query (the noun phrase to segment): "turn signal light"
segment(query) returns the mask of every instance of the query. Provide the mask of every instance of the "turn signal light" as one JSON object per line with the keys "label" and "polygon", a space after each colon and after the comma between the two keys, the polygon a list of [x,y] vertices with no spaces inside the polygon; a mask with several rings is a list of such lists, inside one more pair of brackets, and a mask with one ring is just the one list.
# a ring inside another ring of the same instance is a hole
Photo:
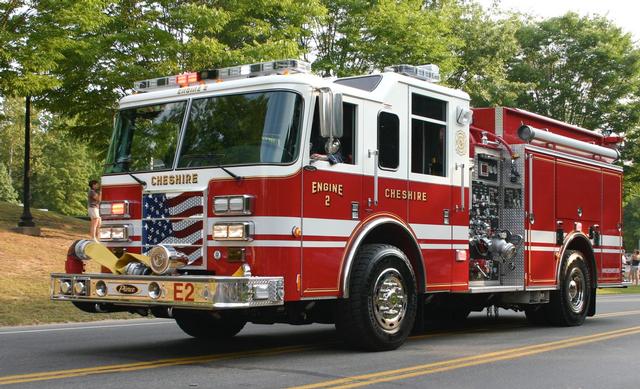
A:
{"label": "turn signal light", "polygon": [[101,202],[99,207],[100,215],[101,217],[106,219],[113,218],[129,218],[129,202],[125,200],[126,201],[117,201]]}

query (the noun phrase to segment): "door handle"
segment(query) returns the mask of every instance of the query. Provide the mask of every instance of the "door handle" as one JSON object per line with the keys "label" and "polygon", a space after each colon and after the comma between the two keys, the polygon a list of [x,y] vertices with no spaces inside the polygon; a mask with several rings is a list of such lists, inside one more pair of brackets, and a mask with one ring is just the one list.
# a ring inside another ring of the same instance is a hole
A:
{"label": "door handle", "polygon": [[461,179],[460,192],[461,190],[460,197],[460,207],[456,206],[456,210],[459,211],[465,211],[465,198],[464,194],[465,172],[465,164],[460,164],[456,163],[455,168],[456,170],[460,169],[461,171]]}

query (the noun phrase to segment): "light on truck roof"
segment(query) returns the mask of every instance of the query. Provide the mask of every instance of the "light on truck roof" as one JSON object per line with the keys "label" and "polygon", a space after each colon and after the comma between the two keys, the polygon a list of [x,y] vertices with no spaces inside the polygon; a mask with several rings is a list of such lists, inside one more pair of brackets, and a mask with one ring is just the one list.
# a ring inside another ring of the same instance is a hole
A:
{"label": "light on truck roof", "polygon": [[434,83],[440,82],[440,76],[439,67],[434,64],[429,64],[417,66],[404,64],[399,65],[395,65],[383,68],[385,72],[394,72],[419,79]]}
{"label": "light on truck roof", "polygon": [[308,73],[312,70],[309,63],[303,61],[292,59],[287,59],[244,65],[195,72],[185,73],[178,75],[138,81],[134,83],[134,90],[140,92],[148,91],[158,89],[182,87],[209,80],[219,82],[225,80],[256,77],[277,74],[283,75],[297,73]]}

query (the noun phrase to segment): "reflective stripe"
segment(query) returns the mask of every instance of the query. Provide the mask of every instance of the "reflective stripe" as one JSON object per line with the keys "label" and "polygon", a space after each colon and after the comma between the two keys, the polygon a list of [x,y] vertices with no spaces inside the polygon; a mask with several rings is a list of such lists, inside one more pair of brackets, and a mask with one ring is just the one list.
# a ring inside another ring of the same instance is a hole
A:
{"label": "reflective stripe", "polygon": [[[410,224],[410,225],[416,235],[417,239],[427,239],[450,240],[451,238],[452,230],[452,226],[448,225],[422,224],[414,224]],[[469,236],[468,236],[463,239],[465,239]]]}
{"label": "reflective stripe", "polygon": [[452,249],[452,245],[450,244],[420,244],[420,248],[423,249],[443,250],[450,250]]}
{"label": "reflective stripe", "polygon": [[559,251],[559,248],[542,246],[526,246],[527,250],[531,251],[540,252],[554,252]]}
{"label": "reflective stripe", "polygon": [[622,237],[615,235],[602,235],[601,238],[601,245],[604,246],[622,246]]}
{"label": "reflective stripe", "polygon": [[552,232],[548,231],[534,230],[530,230],[530,243],[549,243],[556,244],[556,234],[553,230]]}
{"label": "reflective stripe", "polygon": [[228,241],[224,241],[208,240],[209,247],[237,247],[240,245],[243,247],[279,247],[298,248],[302,247],[307,248],[344,248],[346,245],[346,241],[304,241],[304,242],[289,240],[256,240],[248,242]]}

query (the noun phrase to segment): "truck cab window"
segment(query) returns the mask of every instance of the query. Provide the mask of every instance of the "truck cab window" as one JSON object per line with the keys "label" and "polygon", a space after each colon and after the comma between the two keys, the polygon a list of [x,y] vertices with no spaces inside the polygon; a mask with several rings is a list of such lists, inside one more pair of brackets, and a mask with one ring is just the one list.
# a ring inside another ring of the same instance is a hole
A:
{"label": "truck cab window", "polygon": [[[355,164],[356,159],[355,148],[355,137],[357,126],[356,118],[357,112],[357,105],[343,102],[343,135],[340,139],[341,146],[338,155],[341,163],[351,164]],[[310,141],[310,155],[323,156],[326,154],[325,145],[327,138],[323,138],[320,134],[319,115],[319,107],[316,99]]]}
{"label": "truck cab window", "polygon": [[379,167],[394,170],[399,167],[399,120],[397,115],[386,112],[381,112],[378,117],[378,143],[377,147],[379,151]]}
{"label": "truck cab window", "polygon": [[411,171],[415,173],[439,176],[446,176],[446,132],[447,128],[446,119],[446,102],[413,93],[412,96],[412,130],[411,159]]}

